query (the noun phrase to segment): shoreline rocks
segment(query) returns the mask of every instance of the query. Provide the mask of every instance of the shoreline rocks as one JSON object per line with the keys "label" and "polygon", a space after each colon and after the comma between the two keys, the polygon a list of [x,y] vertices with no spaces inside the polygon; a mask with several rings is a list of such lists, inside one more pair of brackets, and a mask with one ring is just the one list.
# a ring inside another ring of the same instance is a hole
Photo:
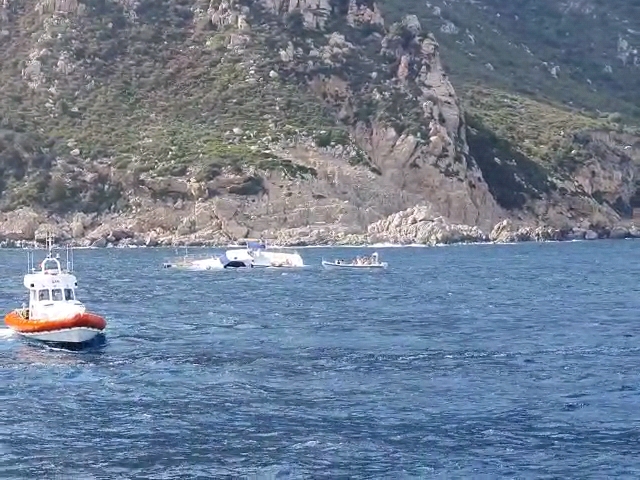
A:
{"label": "shoreline rocks", "polygon": [[495,225],[489,236],[491,241],[497,243],[512,243],[534,241],[559,241],[563,239],[564,235],[561,230],[547,226],[525,226],[517,227],[511,220],[507,219]]}
{"label": "shoreline rocks", "polygon": [[545,225],[521,225],[510,219],[505,219],[494,225],[489,234],[474,226],[452,223],[431,205],[422,205],[398,212],[370,224],[365,232],[360,228],[342,224],[334,224],[264,230],[252,230],[250,225],[241,225],[242,234],[238,236],[214,224],[195,230],[165,229],[161,228],[145,229],[139,219],[107,218],[48,218],[29,209],[24,209],[4,214],[0,219],[0,248],[23,248],[34,245],[35,238],[38,245],[43,245],[47,233],[52,234],[57,244],[78,247],[108,248],[113,247],[223,247],[244,242],[246,238],[264,237],[269,243],[285,247],[326,246],[360,246],[376,244],[413,245],[436,245],[482,243],[508,243],[640,238],[640,227],[630,223],[603,227],[584,225],[563,229]]}
{"label": "shoreline rocks", "polygon": [[450,224],[446,218],[435,214],[431,206],[419,206],[393,214],[387,218],[371,224],[368,228],[369,243],[388,243],[405,245],[410,244],[438,245],[443,244],[487,242],[488,238],[478,227],[459,224]]}

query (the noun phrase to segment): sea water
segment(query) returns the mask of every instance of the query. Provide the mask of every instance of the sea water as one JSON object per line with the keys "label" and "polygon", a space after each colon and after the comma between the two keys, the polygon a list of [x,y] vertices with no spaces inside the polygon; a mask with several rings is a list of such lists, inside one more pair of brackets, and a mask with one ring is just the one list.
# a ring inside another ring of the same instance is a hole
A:
{"label": "sea water", "polygon": [[[458,246],[443,248],[376,248],[382,259],[390,264],[388,271],[324,271],[320,261],[372,253],[374,249],[299,249],[308,267],[299,270],[259,269],[244,271],[184,272],[161,268],[163,260],[176,254],[168,249],[82,250],[74,256],[80,299],[108,320],[106,343],[77,352],[27,342],[6,330],[0,330],[0,478],[212,478],[248,476],[258,478],[544,478],[640,476],[640,241],[600,242]],[[0,251],[0,304],[6,312],[27,300],[22,280],[27,260],[23,250]]]}

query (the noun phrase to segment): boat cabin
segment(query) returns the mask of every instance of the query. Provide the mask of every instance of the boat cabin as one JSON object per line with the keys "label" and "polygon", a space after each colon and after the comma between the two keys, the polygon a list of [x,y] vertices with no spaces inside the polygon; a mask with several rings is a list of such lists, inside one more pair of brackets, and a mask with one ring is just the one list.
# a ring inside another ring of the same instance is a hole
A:
{"label": "boat cabin", "polygon": [[41,270],[24,276],[24,285],[29,291],[29,311],[32,318],[48,307],[61,306],[61,304],[80,306],[82,304],[77,301],[75,291],[77,287],[77,280],[75,276],[67,272],[63,271],[57,258],[47,257],[40,263]]}

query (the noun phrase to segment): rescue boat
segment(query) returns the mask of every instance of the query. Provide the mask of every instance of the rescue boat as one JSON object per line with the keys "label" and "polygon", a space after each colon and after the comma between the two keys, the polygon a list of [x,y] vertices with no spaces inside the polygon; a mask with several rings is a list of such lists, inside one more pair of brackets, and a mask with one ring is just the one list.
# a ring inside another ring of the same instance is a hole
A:
{"label": "rescue boat", "polygon": [[72,273],[72,264],[69,260],[69,250],[67,250],[67,269],[62,269],[59,256],[53,257],[53,241],[47,238],[48,253],[45,259],[41,262],[39,271],[33,268],[33,255],[29,256],[29,273],[24,276],[24,285],[29,291],[29,305],[9,312],[5,317],[5,324],[20,335],[36,340],[47,342],[77,344],[90,341],[106,329],[106,322],[103,317],[87,311],[85,305],[76,299],[77,279]]}

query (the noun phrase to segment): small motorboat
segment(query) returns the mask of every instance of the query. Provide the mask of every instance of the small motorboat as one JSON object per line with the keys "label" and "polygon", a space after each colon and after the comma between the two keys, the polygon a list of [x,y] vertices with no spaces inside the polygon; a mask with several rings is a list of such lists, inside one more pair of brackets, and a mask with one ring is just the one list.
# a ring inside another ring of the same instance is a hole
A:
{"label": "small motorboat", "polygon": [[356,269],[386,269],[388,266],[388,262],[379,262],[379,257],[377,251],[369,257],[357,257],[350,261],[346,261],[338,259],[330,262],[322,260],[323,267],[329,269],[339,268]]}
{"label": "small motorboat", "polygon": [[106,329],[106,322],[103,317],[86,311],[86,306],[76,299],[77,278],[71,273],[73,268],[69,258],[69,249],[67,249],[67,269],[62,269],[58,256],[52,256],[53,244],[52,239],[47,238],[48,254],[41,263],[39,272],[33,266],[33,254],[29,254],[29,273],[24,276],[24,285],[29,291],[29,305],[9,312],[5,317],[5,322],[8,327],[23,336],[40,341],[71,344],[78,344],[90,341]]}

